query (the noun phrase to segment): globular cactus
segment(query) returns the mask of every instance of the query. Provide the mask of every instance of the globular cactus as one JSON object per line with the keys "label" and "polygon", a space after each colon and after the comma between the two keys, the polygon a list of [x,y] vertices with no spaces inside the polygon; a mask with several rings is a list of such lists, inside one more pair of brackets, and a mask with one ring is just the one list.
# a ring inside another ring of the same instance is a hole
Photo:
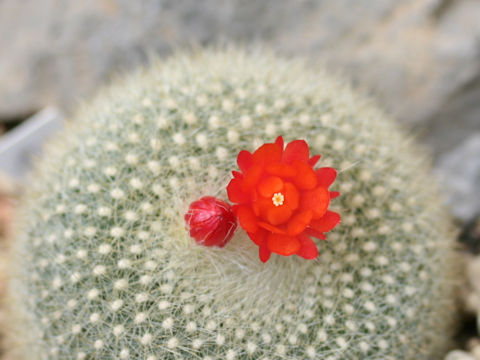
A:
{"label": "globular cactus", "polygon": [[[17,359],[311,359],[437,359],[447,348],[451,336],[453,243],[437,192],[427,172],[424,158],[381,111],[341,82],[335,81],[322,71],[309,69],[303,62],[282,60],[260,51],[250,55],[235,49],[174,56],[135,74],[106,91],[77,114],[74,123],[48,146],[26,193],[12,255],[12,279],[9,285],[10,347]],[[224,248],[199,246],[190,238],[183,218],[191,202],[207,195],[227,200],[226,190],[239,150],[255,150],[260,144],[273,141],[280,134],[288,141],[304,138],[314,154],[322,154],[321,166],[331,165],[340,170],[332,189],[342,192],[331,204],[342,216],[342,223],[323,241],[316,241],[320,255],[314,260],[273,255],[265,265],[258,259],[258,248],[240,228]]]}

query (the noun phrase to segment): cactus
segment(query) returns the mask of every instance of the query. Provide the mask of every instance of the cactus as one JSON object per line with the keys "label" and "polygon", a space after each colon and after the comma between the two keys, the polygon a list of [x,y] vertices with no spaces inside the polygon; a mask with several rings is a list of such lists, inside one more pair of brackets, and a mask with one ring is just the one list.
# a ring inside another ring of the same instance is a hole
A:
{"label": "cactus", "polygon": [[[12,280],[9,285],[10,339],[8,345],[16,359],[328,359],[437,359],[448,347],[451,331],[453,264],[452,236],[436,190],[427,173],[428,165],[423,156],[386,115],[343,83],[318,69],[312,70],[301,60],[280,60],[274,55],[260,51],[249,53],[231,49],[174,55],[168,60],[159,61],[110,87],[77,113],[74,123],[46,147],[44,160],[39,163],[23,203],[11,263]],[[342,193],[331,205],[342,214],[342,223],[329,234],[328,241],[317,241],[320,256],[315,260],[274,255],[265,265],[258,258],[258,248],[240,228],[224,248],[198,246],[185,230],[184,216],[191,202],[209,194],[227,200],[226,189],[240,149],[255,150],[261,143],[273,141],[280,134],[288,141],[305,138],[314,153],[322,154],[321,165],[339,168],[339,176],[332,189]]]}

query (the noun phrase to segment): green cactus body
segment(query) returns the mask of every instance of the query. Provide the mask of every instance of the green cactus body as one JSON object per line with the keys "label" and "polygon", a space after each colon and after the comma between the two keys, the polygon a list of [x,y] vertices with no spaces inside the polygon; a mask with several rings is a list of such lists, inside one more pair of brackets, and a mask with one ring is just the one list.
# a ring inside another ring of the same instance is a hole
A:
{"label": "green cactus body", "polygon": [[[108,90],[76,116],[75,124],[50,144],[26,194],[13,253],[10,299],[12,350],[19,359],[133,359],[152,360],[175,359],[433,359],[448,347],[452,306],[451,281],[452,238],[435,189],[427,175],[425,161],[384,114],[321,71],[310,71],[303,62],[277,60],[274,55],[226,50],[174,56],[132,76]],[[255,150],[260,144],[273,141],[280,134],[288,141],[304,137],[314,153],[322,154],[320,166],[332,165],[341,171],[333,189],[342,192],[331,206],[342,214],[342,223],[328,235],[328,241],[317,241],[320,254],[316,261],[275,255],[265,265],[258,259],[258,248],[240,228],[224,249],[195,245],[185,228],[184,215],[192,201],[209,194],[224,199],[239,150]]]}

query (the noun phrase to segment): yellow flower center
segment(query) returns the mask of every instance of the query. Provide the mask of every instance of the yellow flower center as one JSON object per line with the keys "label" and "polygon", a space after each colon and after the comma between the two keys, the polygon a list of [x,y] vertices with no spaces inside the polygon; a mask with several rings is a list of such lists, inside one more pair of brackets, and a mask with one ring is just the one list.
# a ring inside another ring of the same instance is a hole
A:
{"label": "yellow flower center", "polygon": [[281,193],[275,193],[272,198],[272,201],[274,205],[278,207],[278,206],[283,205],[284,201],[284,195]]}

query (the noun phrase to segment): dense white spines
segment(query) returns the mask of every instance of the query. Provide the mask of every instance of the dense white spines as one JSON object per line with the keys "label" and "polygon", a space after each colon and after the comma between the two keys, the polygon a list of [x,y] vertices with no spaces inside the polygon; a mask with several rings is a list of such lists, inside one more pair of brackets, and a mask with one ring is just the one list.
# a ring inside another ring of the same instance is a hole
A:
{"label": "dense white spines", "polygon": [[[12,266],[18,275],[10,290],[16,313],[26,320],[15,331],[31,334],[28,347],[17,346],[19,359],[171,359],[271,359],[430,358],[440,353],[447,342],[450,303],[445,282],[450,243],[436,194],[426,174],[423,160],[384,115],[321,72],[311,73],[300,64],[279,61],[268,55],[251,55],[229,51],[176,57],[130,79],[108,92],[77,116],[77,125],[52,145],[27,196]],[[184,230],[183,215],[190,202],[204,195],[223,196],[239,151],[273,141],[280,133],[288,140],[306,138],[313,152],[323,154],[319,166],[333,165],[341,170],[335,188],[343,194],[331,204],[342,213],[342,222],[325,242],[318,242],[320,257],[314,261],[275,256],[264,266],[258,259],[258,249],[240,229],[224,249],[196,247]]]}

